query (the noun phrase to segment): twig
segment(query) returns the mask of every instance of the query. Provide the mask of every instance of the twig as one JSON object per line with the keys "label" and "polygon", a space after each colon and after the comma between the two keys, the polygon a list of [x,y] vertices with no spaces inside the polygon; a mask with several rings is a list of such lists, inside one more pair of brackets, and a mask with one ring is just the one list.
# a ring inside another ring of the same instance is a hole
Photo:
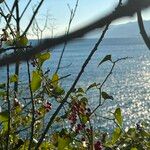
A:
{"label": "twig", "polygon": [[15,50],[27,48],[32,48],[32,46],[19,47],[11,46],[12,47],[4,48],[0,48],[0,54],[1,54],[10,50]]}
{"label": "twig", "polygon": [[26,11],[32,0],[29,0],[29,1],[23,11],[20,16],[20,20],[21,19]]}
{"label": "twig", "polygon": [[31,97],[32,111],[32,116],[31,127],[30,140],[29,146],[28,150],[30,150],[32,145],[34,133],[34,129],[35,117],[35,108],[34,103],[33,94],[31,86],[31,82],[30,69],[29,61],[27,61],[28,75],[29,88]]}
{"label": "twig", "polygon": [[16,4],[18,0],[15,0],[13,4],[12,9],[11,9],[9,17],[5,28],[7,29],[8,26],[9,28],[9,24],[13,15],[13,12],[16,6]]}
{"label": "twig", "polygon": [[[69,33],[71,25],[75,15],[78,5],[79,0],[77,0],[76,3],[74,10],[72,10],[68,5],[70,12],[70,18],[67,30],[66,35],[66,37]],[[56,70],[56,74],[60,68],[60,65],[65,51],[67,44],[67,40],[66,40],[63,47],[59,60]]]}
{"label": "twig", "polygon": [[35,12],[34,12],[32,17],[28,25],[25,30],[21,36],[27,35],[26,34],[28,31],[33,22],[33,21],[41,6],[44,1],[45,0],[41,0],[36,9]]}
{"label": "twig", "polygon": [[10,89],[9,80],[9,65],[7,65],[7,96],[8,110],[8,129],[6,139],[6,143],[7,141],[6,145],[6,149],[9,149],[9,143],[10,139],[9,138],[11,127],[10,129],[11,117],[11,106],[9,96],[9,87]]}
{"label": "twig", "polygon": [[7,24],[9,25],[7,25],[10,30],[12,33],[13,36],[14,34],[13,30],[10,25],[11,24],[8,24],[8,20],[9,21],[5,15],[4,14],[2,9],[0,7],[1,13],[0,11],[0,15],[2,15],[5,20],[6,24]]}
{"label": "twig", "polygon": [[58,114],[61,109],[67,100],[71,93],[75,87],[80,78],[84,71],[84,70],[90,61],[92,57],[96,51],[99,45],[103,39],[106,32],[108,28],[109,24],[105,27],[105,28],[101,36],[98,41],[95,45],[91,52],[83,64],[81,69],[75,80],[70,89],[67,93],[66,95],[59,106],[58,107],[50,119],[50,120],[47,125],[45,130],[43,132],[40,139],[39,140],[36,146],[35,150],[39,150],[38,149],[42,142],[44,138],[46,133],[47,133],[55,118]]}
{"label": "twig", "polygon": [[[15,6],[16,10],[16,21],[17,33],[20,37],[20,24],[19,11],[19,0],[17,0],[16,3],[16,8]],[[15,67],[15,73],[18,77],[19,79],[19,68],[20,70],[19,66],[20,68],[19,62],[16,62]],[[14,82],[14,90],[17,95],[18,91],[18,81]],[[17,48],[15,51],[14,49],[14,53],[15,53],[17,52]]]}
{"label": "twig", "polygon": [[[125,58],[120,58],[115,61],[111,61],[113,65],[112,66],[109,72],[102,83],[102,85],[101,83],[99,88],[98,88],[100,92],[100,101],[101,99],[101,92],[102,88],[108,79],[111,75],[117,62],[128,59],[130,57],[123,57]],[[91,112],[90,116],[92,116],[93,112],[94,114],[95,112],[99,107],[103,105],[105,101],[102,103],[101,102],[95,107],[97,108],[93,108],[95,109]]]}
{"label": "twig", "polygon": [[[6,2],[5,0],[4,3],[7,8],[9,12],[9,15],[12,13],[9,7]],[[12,15],[12,16],[14,19],[16,18]]]}

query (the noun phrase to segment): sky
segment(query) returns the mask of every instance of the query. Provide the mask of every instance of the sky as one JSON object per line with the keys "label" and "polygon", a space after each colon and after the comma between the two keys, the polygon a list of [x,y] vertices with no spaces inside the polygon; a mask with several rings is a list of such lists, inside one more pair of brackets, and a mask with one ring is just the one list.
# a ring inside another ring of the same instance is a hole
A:
{"label": "sky", "polygon": [[[46,14],[49,14],[50,21],[49,23],[49,27],[50,29],[54,28],[54,34],[57,35],[61,34],[65,32],[69,21],[70,16],[70,12],[68,7],[68,3],[71,8],[75,7],[76,0],[45,0],[38,14],[37,21],[38,19],[39,24],[41,27],[43,26]],[[114,10],[114,9],[117,4],[119,0],[79,0],[79,2],[76,13],[71,26],[71,29],[74,29],[84,25],[85,24],[94,20],[98,17],[103,16]],[[22,25],[21,23],[22,29],[26,27],[32,15],[33,7],[41,0],[32,0],[31,6],[27,11],[26,15],[22,19]],[[128,18],[112,23],[114,24],[118,24],[125,23],[133,21],[135,21],[135,17],[133,18]],[[23,10],[28,1],[29,0],[20,0],[20,12]],[[143,14],[145,20],[150,20],[150,11],[145,11]],[[50,36],[52,33],[52,31],[48,30],[44,33],[44,36]],[[12,4],[12,0],[6,0],[7,3],[10,7]]]}

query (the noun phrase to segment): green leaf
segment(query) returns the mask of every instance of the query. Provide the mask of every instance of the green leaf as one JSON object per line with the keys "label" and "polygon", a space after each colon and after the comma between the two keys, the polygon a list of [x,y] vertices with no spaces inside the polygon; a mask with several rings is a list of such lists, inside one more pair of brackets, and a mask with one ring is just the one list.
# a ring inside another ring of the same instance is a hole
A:
{"label": "green leaf", "polygon": [[83,87],[82,89],[81,87],[77,89],[76,93],[84,93]]}
{"label": "green leaf", "polygon": [[15,82],[19,81],[18,80],[18,76],[15,74],[13,75],[11,75],[10,78],[10,83]]}
{"label": "green leaf", "polygon": [[40,54],[37,56],[39,65],[42,66],[43,63],[50,58],[50,53],[46,52],[48,53],[44,53]]}
{"label": "green leaf", "polygon": [[117,108],[114,113],[115,118],[117,123],[121,126],[122,126],[123,119],[122,116],[121,109],[119,108]]}
{"label": "green leaf", "polygon": [[65,137],[61,138],[59,135],[58,140],[58,150],[63,150],[67,147],[68,147],[71,141],[69,137]]}
{"label": "green leaf", "polygon": [[3,124],[4,131],[5,130],[9,129],[8,128],[8,118],[9,114],[8,116],[8,111],[3,111],[5,112],[0,112],[0,122],[4,123]]}
{"label": "green leaf", "polygon": [[140,131],[142,136],[146,137],[150,137],[150,133],[146,131],[142,130],[143,131]]}
{"label": "green leaf", "polygon": [[92,88],[97,86],[97,84],[96,83],[92,83],[91,86],[90,84],[86,91],[90,90]]}
{"label": "green leaf", "polygon": [[103,92],[101,93],[104,100],[109,99],[113,100],[113,97],[109,95],[105,92]]}
{"label": "green leaf", "polygon": [[58,84],[59,77],[57,73],[55,73],[54,75],[53,73],[52,80],[51,81],[54,87],[56,87]]}
{"label": "green leaf", "polygon": [[27,46],[28,42],[28,40],[26,36],[22,36],[24,37],[19,37],[18,42],[17,40],[17,45],[20,46]]}
{"label": "green leaf", "polygon": [[134,147],[135,148],[131,148],[131,150],[138,150],[138,149]]}
{"label": "green leaf", "polygon": [[88,99],[86,97],[82,97],[80,101],[83,103],[87,104],[88,103]]}
{"label": "green leaf", "polygon": [[5,83],[0,83],[0,89],[4,89],[6,85]]}
{"label": "green leaf", "polygon": [[0,91],[0,96],[4,97],[5,95],[6,97],[6,91]]}
{"label": "green leaf", "polygon": [[120,128],[115,128],[114,132],[113,133],[111,143],[114,144],[116,143],[119,138],[121,134],[121,132]]}
{"label": "green leaf", "polygon": [[64,89],[59,86],[55,87],[55,94],[59,95],[63,95],[65,93]]}
{"label": "green leaf", "polygon": [[98,65],[99,66],[103,63],[107,61],[111,61],[112,59],[111,60],[111,55],[106,55],[103,59]]}
{"label": "green leaf", "polygon": [[32,74],[31,87],[32,91],[34,92],[40,88],[42,79],[40,74],[36,71],[33,71]]}
{"label": "green leaf", "polygon": [[89,121],[89,117],[88,117],[85,115],[80,114],[80,118],[82,123],[84,124],[88,123],[86,122]]}
{"label": "green leaf", "polygon": [[130,137],[135,138],[136,134],[136,129],[134,128],[130,128],[127,132],[127,133]]}

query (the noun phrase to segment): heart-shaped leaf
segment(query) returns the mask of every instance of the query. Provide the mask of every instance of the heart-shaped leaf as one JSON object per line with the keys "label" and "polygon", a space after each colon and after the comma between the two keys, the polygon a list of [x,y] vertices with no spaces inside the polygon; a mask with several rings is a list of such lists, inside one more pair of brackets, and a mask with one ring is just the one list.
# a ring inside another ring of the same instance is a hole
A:
{"label": "heart-shaped leaf", "polygon": [[111,60],[111,55],[106,55],[103,59],[98,65],[99,66],[103,63],[107,61],[111,61],[112,59]]}
{"label": "heart-shaped leaf", "polygon": [[101,93],[104,100],[110,99],[113,100],[113,97],[107,94],[106,92],[103,92]]}

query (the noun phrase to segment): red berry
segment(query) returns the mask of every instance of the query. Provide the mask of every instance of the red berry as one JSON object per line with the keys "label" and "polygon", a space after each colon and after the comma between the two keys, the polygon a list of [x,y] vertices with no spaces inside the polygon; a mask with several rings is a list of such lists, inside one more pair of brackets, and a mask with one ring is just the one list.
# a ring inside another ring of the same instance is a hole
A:
{"label": "red berry", "polygon": [[47,105],[51,106],[52,104],[49,102],[47,102]]}
{"label": "red berry", "polygon": [[78,130],[82,130],[82,125],[80,124],[77,125]]}
{"label": "red berry", "polygon": [[100,141],[97,141],[94,145],[95,150],[102,150],[102,145]]}
{"label": "red berry", "polygon": [[82,128],[85,128],[87,126],[84,124],[82,124]]}

